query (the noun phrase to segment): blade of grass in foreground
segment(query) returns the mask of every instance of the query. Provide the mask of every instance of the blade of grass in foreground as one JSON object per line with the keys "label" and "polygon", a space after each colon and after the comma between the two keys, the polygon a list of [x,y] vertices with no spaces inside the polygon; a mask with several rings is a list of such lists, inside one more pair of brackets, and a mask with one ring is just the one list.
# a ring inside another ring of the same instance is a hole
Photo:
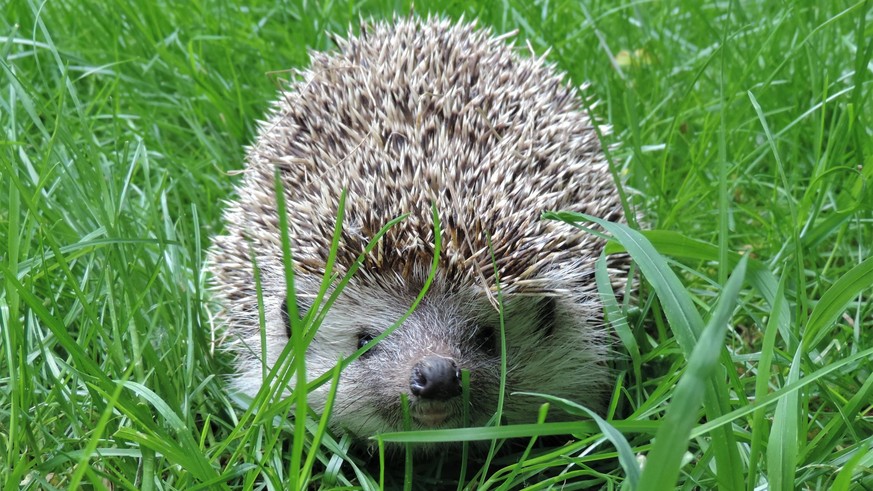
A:
{"label": "blade of grass in foreground", "polygon": [[873,373],[870,373],[866,380],[845,404],[838,408],[842,418],[834,418],[807,444],[799,458],[801,462],[816,461],[824,461],[840,439],[848,432],[855,432],[853,423],[858,418],[859,412],[866,407],[873,398]]}
{"label": "blade of grass in foreground", "polygon": [[292,443],[292,447],[290,467],[288,472],[292,489],[298,489],[302,472],[305,432],[305,422],[308,408],[307,401],[305,356],[306,346],[304,342],[304,324],[299,315],[297,307],[295,281],[285,196],[284,185],[278,167],[274,174],[276,205],[278,215],[282,254],[286,286],[286,307],[291,326],[291,343],[293,347],[293,367],[295,383],[292,393],[294,400],[294,437]]}
{"label": "blade of grass in foreground", "polygon": [[708,379],[712,377],[719,362],[720,354],[728,322],[737,302],[737,298],[745,276],[747,259],[743,258],[730,277],[707,325],[692,353],[687,369],[678,384],[669,407],[656,436],[654,446],[650,453],[641,477],[639,489],[671,489],[675,487],[680,472],[682,456],[687,449],[691,431],[698,418],[697,415]]}
{"label": "blade of grass in foreground", "polygon": [[[149,403],[173,432],[169,438],[160,438],[164,435],[156,433],[137,432],[137,439],[147,447],[159,451],[167,451],[176,454],[175,463],[182,465],[200,479],[205,480],[216,477],[217,472],[202,453],[198,451],[198,446],[185,422],[179,416],[160,396],[144,385],[130,381],[124,381],[123,386]],[[159,446],[154,443],[162,439],[166,442]]]}
{"label": "blade of grass in foreground", "polygon": [[[500,477],[504,482],[496,491],[505,491],[511,488],[514,483],[515,478],[523,471],[529,457],[530,453],[534,446],[537,440],[537,436],[533,436],[529,441],[516,464],[501,470],[495,473],[486,481],[486,485],[494,485]],[[537,421],[538,424],[545,423],[549,407],[547,403],[540,406]],[[502,478],[501,473],[509,469],[508,473],[505,478]],[[459,479],[459,488],[463,482],[463,479]]]}
{"label": "blade of grass in foreground", "polygon": [[687,356],[691,353],[703,328],[703,321],[690,296],[683,286],[679,279],[652,245],[641,233],[623,225],[606,221],[590,215],[570,212],[560,212],[556,213],[544,213],[543,218],[560,220],[587,231],[594,232],[580,223],[585,222],[592,222],[600,226],[614,237],[621,244],[636,263],[657,294],[677,341]]}
{"label": "blade of grass in foreground", "polygon": [[[759,361],[757,367],[755,389],[755,402],[758,402],[767,395],[770,377],[769,376],[775,355],[776,332],[780,324],[788,323],[787,313],[781,308],[785,301],[784,292],[786,277],[782,277],[779,283],[771,315],[766,327]],[[757,472],[759,456],[763,450],[766,431],[768,424],[765,423],[765,412],[763,407],[755,410],[753,417],[748,476],[756,476]],[[749,479],[747,490],[751,491],[755,486],[754,480]]]}
{"label": "blade of grass in foreground", "polygon": [[704,435],[719,427],[729,425],[736,420],[753,412],[760,408],[766,407],[777,402],[782,398],[793,392],[800,390],[817,383],[826,377],[840,373],[843,369],[868,358],[873,360],[873,348],[869,348],[836,361],[802,377],[793,383],[789,383],[758,400],[753,404],[742,406],[716,419],[710,420],[694,429],[691,437],[696,437]]}
{"label": "blade of grass in foreground", "polygon": [[633,374],[637,382],[642,380],[641,369],[642,363],[639,346],[625,317],[620,310],[615,294],[611,288],[609,275],[607,269],[605,253],[601,253],[595,265],[595,279],[606,319],[615,331],[631,358]]}
{"label": "blade of grass in foreground", "polygon": [[[767,471],[770,489],[793,489],[798,451],[798,417],[800,409],[800,391],[794,391],[779,399],[774,416],[767,447]],[[795,353],[786,383],[790,384],[799,380],[803,348],[799,347]]]}
{"label": "blade of grass in foreground", "polygon": [[[596,223],[609,233],[625,247],[658,296],[671,329],[686,357],[690,359],[693,350],[703,330],[703,321],[688,292],[664,259],[641,233],[625,225],[611,222],[589,215],[571,212],[549,212],[542,216],[548,219],[557,219],[592,233],[600,233],[578,224],[585,221]],[[745,466],[740,458],[735,438],[730,428],[721,428],[714,432],[710,441],[712,452],[715,456],[717,470],[715,476],[720,486],[730,489],[742,489],[744,482],[743,470]],[[707,419],[713,420],[730,411],[728,399],[729,390],[724,378],[709,378],[705,383],[704,404]],[[735,369],[725,365],[726,369]]]}
{"label": "blade of grass in foreground", "polygon": [[859,471],[858,467],[863,467],[862,459],[871,462],[870,444],[867,443],[846,463],[840,471],[835,479],[832,487],[832,491],[847,491],[852,488],[853,478],[854,474]]}
{"label": "blade of grass in foreground", "polygon": [[847,304],[861,292],[873,284],[873,257],[870,257],[853,268],[840,277],[822,296],[820,300],[815,306],[808,320],[804,340],[812,340],[803,344],[805,350],[811,349],[818,345],[832,331],[836,320],[845,309]]}
{"label": "blade of grass in foreground", "polygon": [[[500,274],[493,248],[490,235],[487,235],[487,241],[489,250],[494,274],[494,284],[496,288],[496,301],[499,318],[500,367],[500,373],[497,405],[494,417],[494,425],[499,427],[502,419],[506,388],[507,361],[506,352],[506,337],[504,308]],[[482,469],[488,469],[495,454],[497,449],[498,440],[492,440]],[[480,481],[480,487],[485,487],[485,482],[487,473],[483,472]]]}
{"label": "blade of grass in foreground", "polygon": [[[403,443],[407,442],[420,443],[428,443],[478,441],[497,439],[506,439],[578,434],[587,435],[598,431],[597,425],[589,421],[569,421],[538,424],[534,423],[505,425],[497,427],[493,426],[400,432],[388,432],[369,438],[373,440],[381,439],[386,442]],[[644,421],[616,420],[609,423],[623,433],[639,433],[654,434],[660,426],[659,422],[642,420]]]}
{"label": "blade of grass in foreground", "polygon": [[[661,230],[647,230],[639,232],[662,254],[676,258],[693,259],[705,261],[718,261],[720,254],[718,246],[696,239],[689,238],[675,231]],[[778,281],[765,264],[753,259],[749,259],[747,270],[747,282],[759,292],[773,309],[777,308],[777,293]],[[787,301],[779,302],[780,317],[783,321],[778,324],[778,330],[790,349],[794,348],[797,342],[790,330],[790,312]],[[604,249],[607,254],[622,252],[626,250],[620,243],[611,240]],[[731,266],[735,266],[743,256],[735,252],[730,252],[727,257]]]}
{"label": "blade of grass in foreground", "polygon": [[335,367],[324,409],[318,423],[317,429],[312,436],[313,440],[309,448],[309,453],[307,456],[302,469],[300,482],[308,483],[311,475],[315,459],[318,454],[321,441],[327,431],[327,425],[335,399],[341,371],[341,367],[338,363]]}
{"label": "blade of grass in foreground", "polygon": [[622,433],[617,430],[612,424],[602,418],[596,413],[587,408],[569,400],[545,394],[519,392],[518,395],[530,395],[544,398],[567,410],[571,414],[587,416],[592,418],[598,426],[603,435],[614,445],[618,453],[619,462],[624,470],[631,489],[634,490],[638,487],[640,475],[640,469],[632,449]]}

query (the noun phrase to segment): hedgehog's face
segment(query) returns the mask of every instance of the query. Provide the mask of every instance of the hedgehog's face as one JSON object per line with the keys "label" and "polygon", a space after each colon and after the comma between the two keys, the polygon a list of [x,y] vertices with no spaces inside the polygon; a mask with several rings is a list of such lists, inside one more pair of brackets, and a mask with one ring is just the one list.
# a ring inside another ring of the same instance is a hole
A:
{"label": "hedgehog's face", "polygon": [[[407,396],[411,429],[427,429],[485,425],[495,413],[501,380],[500,322],[498,313],[483,294],[432,291],[402,325],[346,367],[342,374],[331,418],[331,427],[362,437],[404,429],[401,395]],[[504,316],[507,366],[506,395],[516,391],[545,392],[567,397],[578,396],[585,387],[586,370],[597,370],[597,358],[586,346],[592,344],[590,338],[584,339],[587,329],[571,316],[555,297],[521,297],[505,301]],[[394,290],[349,285],[327,314],[307,352],[307,370],[309,378],[314,378],[332,369],[338,359],[348,357],[397,321],[413,301],[415,294],[399,294]],[[542,400],[527,396],[508,396],[503,415],[511,421],[534,422]],[[310,395],[310,404],[317,409],[324,409],[327,386]],[[465,416],[463,405],[462,371],[469,371],[469,406]]]}

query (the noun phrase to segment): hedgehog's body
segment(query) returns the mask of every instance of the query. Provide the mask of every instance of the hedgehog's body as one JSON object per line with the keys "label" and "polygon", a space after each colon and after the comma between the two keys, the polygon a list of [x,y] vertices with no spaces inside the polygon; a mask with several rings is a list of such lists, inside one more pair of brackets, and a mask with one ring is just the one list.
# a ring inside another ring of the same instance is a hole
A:
{"label": "hedgehog's body", "polygon": [[[608,350],[600,303],[594,286],[594,262],[604,246],[601,239],[558,222],[540,220],[543,210],[576,210],[616,221],[623,220],[622,208],[591,121],[576,96],[542,60],[518,57],[504,42],[468,25],[406,19],[391,25],[379,24],[343,42],[336,54],[312,54],[312,67],[281,97],[249,153],[245,177],[226,215],[227,235],[216,237],[210,259],[227,333],[239,341],[236,388],[253,395],[262,385],[261,336],[251,256],[255,257],[261,273],[265,316],[266,364],[269,368],[290,339],[282,311],[286,291],[273,175],[277,167],[283,182],[295,264],[298,302],[304,310],[310,305],[324,272],[342,189],[347,189],[346,211],[335,271],[344,274],[376,233],[393,217],[410,215],[387,232],[330,309],[306,353],[308,379],[321,375],[397,320],[417,297],[435,253],[431,205],[435,203],[442,225],[442,248],[436,280],[420,305],[398,329],[344,369],[331,419],[332,428],[361,437],[402,428],[400,394],[408,394],[413,428],[459,427],[462,417],[458,370],[470,370],[471,425],[485,424],[495,411],[500,379],[499,316],[492,302],[496,286],[488,238],[490,234],[504,298],[507,370],[506,393],[524,391],[549,393],[598,407],[608,380],[604,365]],[[534,422],[541,399],[508,395],[503,413],[510,422]],[[325,387],[310,395],[310,405],[321,410],[327,391]],[[620,260],[611,266],[620,278],[627,270]]]}

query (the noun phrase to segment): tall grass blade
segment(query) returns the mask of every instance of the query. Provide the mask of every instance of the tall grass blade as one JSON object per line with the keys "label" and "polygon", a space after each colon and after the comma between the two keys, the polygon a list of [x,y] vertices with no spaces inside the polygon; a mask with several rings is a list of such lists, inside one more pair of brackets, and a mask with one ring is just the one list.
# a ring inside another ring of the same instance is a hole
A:
{"label": "tall grass blade", "polygon": [[873,256],[865,260],[841,276],[823,295],[812,311],[807,322],[803,345],[808,350],[817,346],[828,336],[835,326],[835,322],[851,300],[873,285]]}
{"label": "tall grass blade", "polygon": [[521,392],[517,394],[541,397],[563,408],[572,414],[590,417],[594,420],[604,437],[614,445],[618,453],[619,462],[624,472],[631,491],[638,488],[640,477],[640,468],[632,448],[624,436],[618,429],[595,412],[581,405],[569,400],[545,394],[529,393]]}
{"label": "tall grass blade", "polygon": [[[771,489],[794,489],[794,478],[796,470],[798,450],[798,417],[801,410],[799,392],[794,391],[779,399],[773,419],[770,435],[767,446],[767,472]],[[803,350],[798,348],[793,358],[786,384],[796,383],[800,377],[800,368]]]}
{"label": "tall grass blade", "polygon": [[735,307],[740,289],[744,281],[747,263],[744,257],[733,271],[714,309],[712,316],[691,355],[688,365],[677,386],[670,405],[656,435],[654,446],[648,456],[640,481],[640,489],[649,490],[661,489],[665,490],[674,488],[679,475],[682,456],[687,449],[692,429],[698,419],[698,412],[707,384],[707,380],[715,376],[728,323]]}
{"label": "tall grass blade", "polygon": [[[761,401],[768,393],[771,369],[774,363],[776,334],[780,324],[787,324],[786,312],[781,307],[785,304],[784,291],[786,280],[784,276],[779,283],[770,317],[766,327],[757,368],[757,374],[755,384],[755,402]],[[757,476],[759,455],[764,447],[766,429],[769,425],[765,424],[765,412],[764,407],[759,407],[754,411],[752,427],[751,445],[749,459],[749,476]],[[751,491],[756,484],[755,479],[749,479],[747,488]]]}
{"label": "tall grass blade", "polygon": [[[609,222],[594,216],[578,213],[560,212],[543,214],[545,218],[555,218],[584,229],[579,223],[585,221],[596,223],[623,245],[657,294],[676,339],[686,356],[690,357],[703,329],[703,321],[693,304],[691,297],[678,278],[648,240],[641,233],[621,224]],[[733,432],[728,428],[719,428],[712,436],[712,445],[718,469],[716,475],[720,485],[735,489],[741,489],[744,483],[742,472],[743,467]],[[707,418],[711,420],[729,412],[727,383],[720,377],[705,379],[704,402]],[[743,263],[743,275],[745,275],[745,258],[738,265]]]}

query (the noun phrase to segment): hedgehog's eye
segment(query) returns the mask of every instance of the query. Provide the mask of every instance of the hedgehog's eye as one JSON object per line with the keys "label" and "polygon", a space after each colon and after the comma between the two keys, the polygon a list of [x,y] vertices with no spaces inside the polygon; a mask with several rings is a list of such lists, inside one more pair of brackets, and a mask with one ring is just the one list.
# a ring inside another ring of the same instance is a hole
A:
{"label": "hedgehog's eye", "polygon": [[[361,349],[367,344],[375,338],[375,336],[373,333],[366,331],[362,331],[358,333],[357,349]],[[366,357],[369,354],[373,352],[373,348],[372,348],[362,355],[362,357]]]}

